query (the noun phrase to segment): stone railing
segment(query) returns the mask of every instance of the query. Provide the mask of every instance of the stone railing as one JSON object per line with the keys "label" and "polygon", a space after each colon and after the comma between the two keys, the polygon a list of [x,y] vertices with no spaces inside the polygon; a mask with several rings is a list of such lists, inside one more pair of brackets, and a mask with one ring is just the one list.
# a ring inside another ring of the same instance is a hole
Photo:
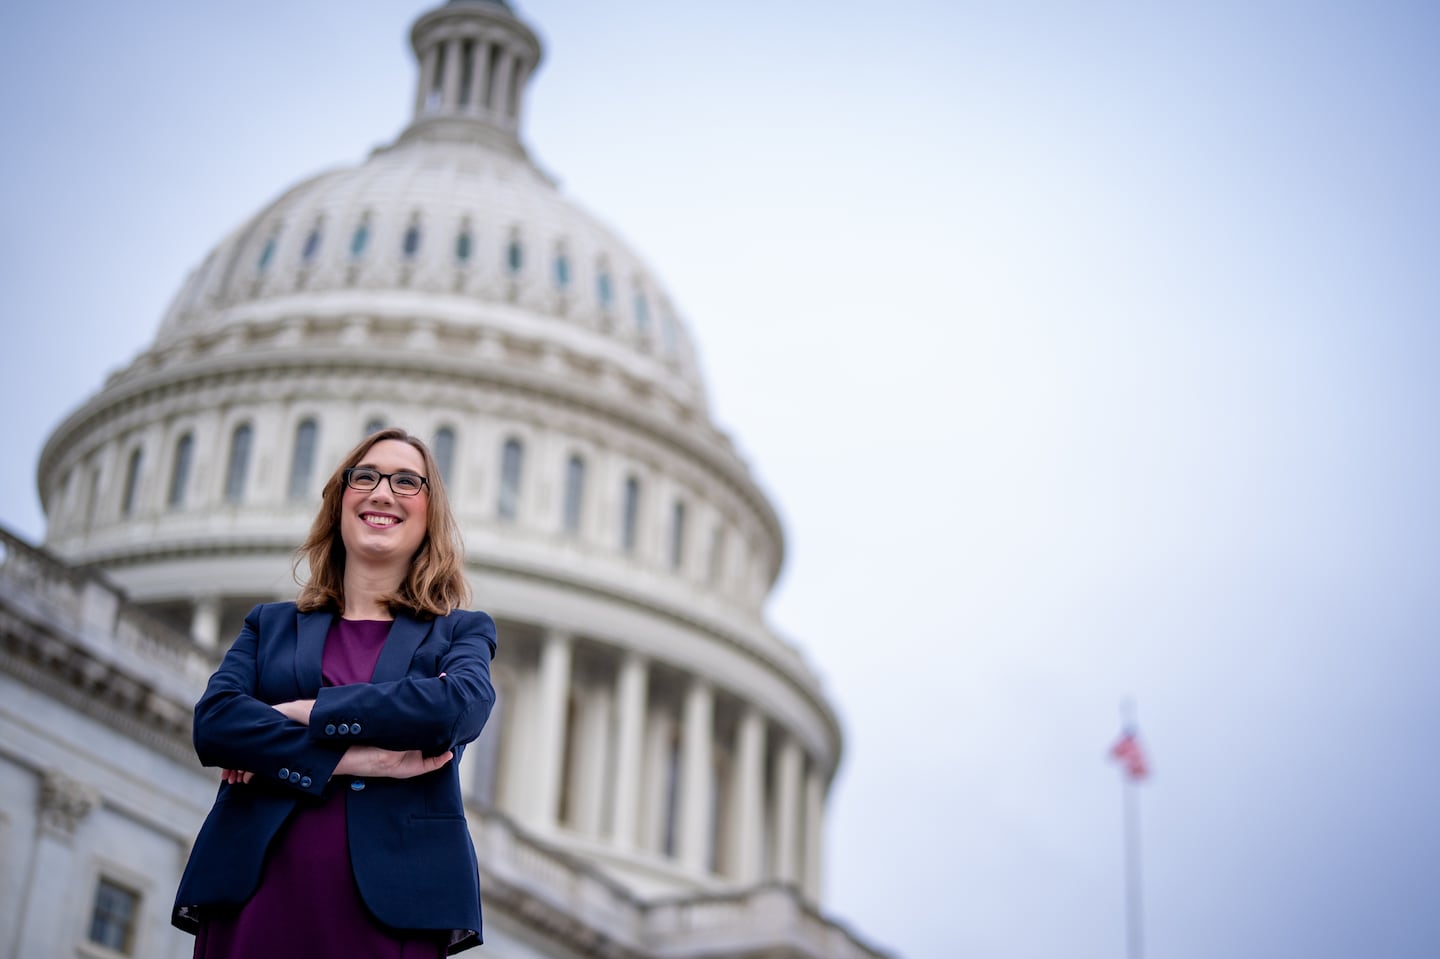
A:
{"label": "stone railing", "polygon": [[51,692],[111,721],[129,723],[131,731],[174,755],[194,759],[189,746],[190,709],[215,663],[186,636],[128,603],[122,591],[96,572],[72,567],[0,527],[0,652],[8,670],[19,671]]}
{"label": "stone railing", "polygon": [[35,547],[0,527],[0,587],[5,589],[11,600],[44,613],[46,621],[94,645],[107,646],[122,658],[138,660],[152,670],[157,665],[188,687],[203,683],[215,665],[186,635],[129,603],[123,592],[96,572],[69,566],[42,549]]}
{"label": "stone railing", "polygon": [[470,818],[487,899],[568,942],[581,953],[637,959],[685,959],[721,955],[737,959],[752,956],[770,959],[894,959],[888,954],[864,943],[844,926],[828,919],[804,901],[796,887],[771,883],[732,893],[710,893],[646,902],[578,857],[549,846],[500,814],[471,807]]}

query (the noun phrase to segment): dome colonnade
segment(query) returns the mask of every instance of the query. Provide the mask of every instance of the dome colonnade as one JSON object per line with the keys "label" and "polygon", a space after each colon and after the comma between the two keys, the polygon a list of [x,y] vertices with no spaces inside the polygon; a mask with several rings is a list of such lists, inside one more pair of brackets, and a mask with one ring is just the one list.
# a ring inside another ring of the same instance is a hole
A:
{"label": "dome colonnade", "polygon": [[224,239],[183,284],[152,345],[54,431],[38,466],[49,548],[69,562],[100,568],[143,608],[183,627],[201,647],[216,652],[254,602],[293,596],[291,552],[309,526],[326,466],[379,425],[401,425],[434,441],[466,541],[468,570],[480,602],[501,623],[497,714],[472,753],[469,797],[620,879],[643,896],[745,887],[767,879],[796,884],[818,901],[824,799],[841,754],[839,722],[799,652],[765,625],[761,609],[784,559],[779,518],[727,437],[711,423],[693,342],[656,277],[611,231],[563,197],[518,140],[524,86],[540,57],[539,42],[502,2],[458,0],[421,16],[412,33],[420,74],[412,124],[358,167],[322,173],[291,188]]}

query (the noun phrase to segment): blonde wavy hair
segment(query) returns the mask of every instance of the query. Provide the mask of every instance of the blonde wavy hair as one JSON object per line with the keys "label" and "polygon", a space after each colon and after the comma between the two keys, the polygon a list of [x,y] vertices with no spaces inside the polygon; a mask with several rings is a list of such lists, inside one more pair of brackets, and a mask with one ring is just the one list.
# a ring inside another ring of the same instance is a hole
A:
{"label": "blonde wavy hair", "polygon": [[[436,462],[425,442],[401,428],[390,427],[370,435],[350,451],[325,484],[321,506],[305,541],[297,550],[292,571],[301,587],[296,604],[301,611],[343,611],[346,551],[341,535],[341,508],[346,487],[344,471],[359,464],[374,445],[384,440],[396,440],[414,447],[423,458],[428,492],[426,535],[412,559],[408,571],[397,592],[381,599],[393,612],[404,611],[426,618],[445,615],[470,603],[471,591],[464,575],[464,548]],[[308,580],[302,583],[298,573],[301,563],[308,564]]]}

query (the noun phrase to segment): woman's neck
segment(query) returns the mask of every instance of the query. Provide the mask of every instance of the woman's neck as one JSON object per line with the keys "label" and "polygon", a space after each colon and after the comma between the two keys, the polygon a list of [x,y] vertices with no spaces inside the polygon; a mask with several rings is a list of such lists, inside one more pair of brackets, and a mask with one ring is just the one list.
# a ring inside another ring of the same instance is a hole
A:
{"label": "woman's neck", "polygon": [[344,576],[344,603],[342,618],[356,620],[388,620],[394,618],[388,606],[383,600],[384,596],[393,596],[398,590],[403,580],[403,573],[398,575],[391,571],[347,567]]}

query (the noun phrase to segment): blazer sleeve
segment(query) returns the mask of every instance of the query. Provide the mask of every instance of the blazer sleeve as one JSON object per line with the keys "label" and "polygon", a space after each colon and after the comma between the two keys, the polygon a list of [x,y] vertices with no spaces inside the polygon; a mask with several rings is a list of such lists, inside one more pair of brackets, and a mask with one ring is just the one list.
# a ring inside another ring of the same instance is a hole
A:
{"label": "blazer sleeve", "polygon": [[437,672],[445,672],[445,677],[408,677],[399,681],[320,688],[310,716],[308,734],[315,742],[336,743],[336,731],[343,726],[351,730],[343,739],[343,744],[366,744],[394,750],[418,749],[427,755],[437,755],[478,737],[493,707],[495,696],[489,666],[496,647],[496,625],[487,613],[474,611],[451,613],[456,619],[447,651],[441,656]]}
{"label": "blazer sleeve", "polygon": [[319,795],[344,752],[313,741],[304,725],[289,719],[256,696],[263,606],[257,606],[247,617],[241,632],[223,659],[194,710],[193,743],[202,765],[254,772],[254,780],[301,793]]}

